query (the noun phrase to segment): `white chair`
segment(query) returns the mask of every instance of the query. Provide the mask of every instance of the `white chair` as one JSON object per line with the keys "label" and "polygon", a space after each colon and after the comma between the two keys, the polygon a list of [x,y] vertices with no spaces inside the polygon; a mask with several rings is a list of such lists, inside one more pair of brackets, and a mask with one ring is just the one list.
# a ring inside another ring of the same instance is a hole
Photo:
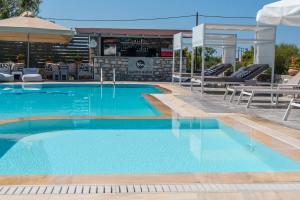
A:
{"label": "white chair", "polygon": [[276,89],[270,88],[245,88],[247,89],[243,89],[238,100],[237,104],[239,105],[241,102],[243,97],[245,96],[249,96],[248,102],[246,107],[249,108],[250,108],[252,102],[255,97],[255,95],[265,95],[269,94],[271,96],[272,104],[273,102],[273,95],[277,96],[276,97],[276,101],[275,102],[277,106],[279,99],[279,95],[289,95],[296,96],[300,95],[300,89],[296,89],[278,88],[274,88]]}
{"label": "white chair", "polygon": [[1,63],[0,66],[0,82],[13,82],[14,80],[14,76],[10,74],[11,72],[11,64],[7,63]]}
{"label": "white chair", "polygon": [[78,80],[80,80],[80,77],[90,77],[92,80],[93,76],[93,66],[89,64],[81,64],[78,72]]}
{"label": "white chair", "polygon": [[56,80],[60,79],[59,78],[59,69],[58,64],[51,63],[47,63],[45,66],[45,73],[46,79],[50,78],[51,76],[51,79]]}
{"label": "white chair", "polygon": [[291,111],[293,107],[297,107],[300,108],[300,103],[298,102],[296,102],[296,98],[293,98],[290,102],[290,103],[287,109],[283,119],[285,121],[287,121]]}
{"label": "white chair", "polygon": [[59,67],[60,75],[60,80],[64,81],[68,81],[69,79],[69,66],[67,65],[63,65]]}
{"label": "white chair", "polygon": [[[244,90],[249,90],[254,89],[252,90],[259,89],[265,89],[267,90],[272,89],[270,83],[265,83],[265,85],[258,85],[252,84],[250,83],[249,85],[237,86],[230,86],[226,87],[226,90],[224,95],[224,99],[225,101],[227,97],[230,92],[232,93],[229,101],[233,103],[236,93],[241,92]],[[274,84],[273,89],[282,89],[280,90],[286,89],[288,90],[300,88],[300,72],[295,76],[294,76],[288,80],[288,82],[281,84],[275,85]]]}
{"label": "white chair", "polygon": [[37,68],[24,68],[23,73],[25,74],[22,77],[23,82],[39,82],[43,81],[42,77],[39,73],[39,69]]}

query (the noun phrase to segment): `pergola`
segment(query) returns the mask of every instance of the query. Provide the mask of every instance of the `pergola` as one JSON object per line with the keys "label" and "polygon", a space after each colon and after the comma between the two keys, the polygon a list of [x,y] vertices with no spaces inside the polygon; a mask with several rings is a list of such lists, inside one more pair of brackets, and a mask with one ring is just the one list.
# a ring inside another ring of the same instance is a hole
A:
{"label": "pergola", "polygon": [[[191,48],[193,44],[185,39],[191,39],[192,37],[192,33],[187,33],[181,32],[176,34],[173,37],[173,56],[172,75],[172,81],[174,84],[174,79],[177,78],[179,79],[179,83],[181,86],[182,80],[183,71],[182,73],[183,64],[183,50],[186,48]],[[176,59],[175,61],[175,59],[177,50],[178,51],[180,52],[180,56],[179,61],[180,59],[179,66],[179,72],[175,72]]]}
{"label": "pergola", "polygon": [[[276,27],[272,26],[243,25],[234,24],[202,24],[193,28],[192,39],[192,46],[193,50],[192,57],[192,66],[191,75],[193,79],[194,63],[194,48],[202,48],[202,57],[201,84],[201,91],[203,94],[205,82],[204,81],[205,57],[205,51],[206,47],[221,47],[224,49],[223,54],[223,62],[232,63],[232,61],[235,67],[236,49],[237,44],[242,45],[248,44],[253,45],[254,49],[254,64],[268,64],[272,69],[272,78],[271,82],[274,83],[274,75],[275,53],[276,31]],[[252,38],[245,38],[239,35],[240,32],[246,32],[254,35]]]}

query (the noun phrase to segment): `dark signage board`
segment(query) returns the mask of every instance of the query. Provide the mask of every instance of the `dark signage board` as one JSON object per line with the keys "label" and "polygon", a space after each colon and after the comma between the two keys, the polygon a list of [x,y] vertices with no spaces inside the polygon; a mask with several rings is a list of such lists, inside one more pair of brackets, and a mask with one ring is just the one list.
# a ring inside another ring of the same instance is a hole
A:
{"label": "dark signage board", "polygon": [[153,60],[152,58],[142,57],[132,57],[128,58],[128,74],[135,75],[153,75]]}

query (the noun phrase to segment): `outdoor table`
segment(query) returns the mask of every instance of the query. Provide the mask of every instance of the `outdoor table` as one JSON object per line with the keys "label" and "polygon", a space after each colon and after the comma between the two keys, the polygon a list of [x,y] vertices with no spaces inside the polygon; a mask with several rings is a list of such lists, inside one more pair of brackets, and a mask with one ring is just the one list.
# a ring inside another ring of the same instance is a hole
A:
{"label": "outdoor table", "polygon": [[23,73],[22,71],[13,71],[12,74],[14,76],[14,80],[19,80],[20,81],[22,79]]}

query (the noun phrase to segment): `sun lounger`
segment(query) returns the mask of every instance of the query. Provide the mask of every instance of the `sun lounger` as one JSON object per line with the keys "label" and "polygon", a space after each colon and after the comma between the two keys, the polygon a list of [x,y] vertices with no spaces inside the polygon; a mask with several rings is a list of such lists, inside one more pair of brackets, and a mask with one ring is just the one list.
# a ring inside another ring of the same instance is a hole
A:
{"label": "sun lounger", "polygon": [[284,121],[287,121],[291,111],[293,107],[297,107],[300,108],[300,103],[297,103],[295,98],[293,98],[290,102],[290,103],[283,118]]}
{"label": "sun lounger", "polygon": [[[224,63],[226,64],[221,63],[213,66],[205,70],[204,73],[205,76],[217,76],[225,72],[231,68],[233,67],[231,66],[233,65]],[[177,72],[173,74],[173,79],[175,80],[177,79],[179,81],[181,77],[181,81],[184,82],[189,82],[191,79],[191,73],[179,73]],[[199,75],[200,77],[201,72],[199,73],[198,71],[197,75],[195,72],[194,75],[195,76]]]}
{"label": "sun lounger", "polygon": [[258,93],[259,95],[266,94],[270,94],[272,99],[274,94],[275,96],[276,94],[276,105],[278,102],[279,95],[294,95],[292,96],[300,95],[300,89],[284,89],[278,88],[274,89],[270,88],[246,88],[244,89],[243,89],[238,100],[238,105],[241,102],[244,96],[249,96],[248,102],[246,107],[248,108],[250,107],[253,100]]}
{"label": "sun lounger", "polygon": [[[226,100],[227,96],[230,92],[232,93],[230,98],[230,102],[232,102],[233,101],[236,94],[236,93],[240,92],[244,89],[249,89],[262,88],[271,89],[271,83],[259,83],[261,84],[249,85],[237,86],[231,85],[233,86],[227,86],[226,89],[224,96],[224,100]],[[273,88],[282,89],[295,89],[300,88],[300,72],[295,76],[294,76],[286,83],[281,84],[273,85]]]}
{"label": "sun lounger", "polygon": [[13,82],[14,80],[14,76],[10,74],[11,72],[11,64],[7,63],[1,63],[0,66],[0,82]]}
{"label": "sun lounger", "polygon": [[[244,84],[248,81],[255,78],[262,73],[268,69],[269,69],[269,65],[265,64],[253,64],[246,67],[243,67],[236,72],[231,75],[232,76],[226,77],[206,77],[204,78],[204,82],[209,83],[225,84],[230,85],[239,85]],[[192,82],[195,83],[202,84],[202,77],[200,76],[195,76],[192,78]]]}
{"label": "sun lounger", "polygon": [[23,73],[25,74],[22,77],[23,82],[39,82],[43,81],[42,77],[39,73],[39,69],[37,68],[24,68]]}
{"label": "sun lounger", "polygon": [[216,65],[215,65],[204,71],[204,76],[217,76],[225,72],[231,68],[234,67],[230,64],[218,64]]}
{"label": "sun lounger", "polygon": [[191,79],[191,73],[180,73],[177,72],[173,73],[173,80],[179,82],[180,82],[180,78],[181,80],[181,82],[189,82]]}

